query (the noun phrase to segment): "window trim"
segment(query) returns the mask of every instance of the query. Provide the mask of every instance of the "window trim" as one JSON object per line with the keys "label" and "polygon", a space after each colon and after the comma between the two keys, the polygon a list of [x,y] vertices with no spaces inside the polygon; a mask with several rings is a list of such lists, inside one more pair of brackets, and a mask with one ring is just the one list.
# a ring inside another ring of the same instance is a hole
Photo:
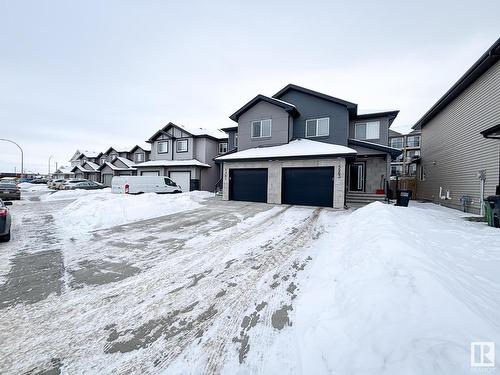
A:
{"label": "window trim", "polygon": [[[320,117],[318,118],[314,118],[306,119],[305,124],[305,138],[323,137],[327,137],[330,136],[330,117]],[[318,135],[319,125],[319,121],[322,120],[327,120],[328,124],[328,130],[327,134],[324,134]],[[309,121],[316,121],[315,131],[315,135],[312,135],[308,136],[307,133],[307,126]]]}
{"label": "window trim", "polygon": [[234,138],[234,147],[238,147],[238,133],[235,133]]}
{"label": "window trim", "polygon": [[[145,153],[136,153],[135,156],[136,156],[135,158],[135,162],[141,163],[145,161]],[[142,156],[142,160],[139,160],[139,156]]]}
{"label": "window trim", "polygon": [[[189,149],[189,143],[187,138],[183,139],[177,139],[176,142],[176,153],[187,153]],[[179,145],[185,142],[186,144],[186,149],[184,150],[179,151]]]}
{"label": "window trim", "polygon": [[[272,118],[266,118],[264,119],[251,121],[251,137],[252,139],[271,138],[272,136]],[[269,125],[270,131],[269,130],[270,135],[268,136],[262,136],[262,122],[264,121],[269,121],[270,127]],[[260,135],[258,136],[257,137],[254,133],[254,124],[256,123],[260,123]]]}
{"label": "window trim", "polygon": [[[157,153],[160,154],[164,154],[169,153],[169,142],[168,140],[164,140],[162,141],[158,141],[157,148]],[[166,151],[160,151],[160,149],[159,144],[162,143],[166,144]]]}
{"label": "window trim", "polygon": [[[226,153],[228,150],[228,142],[219,142],[218,145],[218,153],[219,155],[222,154]],[[224,145],[225,145],[225,151],[221,151],[221,146]]]}
{"label": "window trim", "polygon": [[[357,122],[354,125],[354,138],[358,140],[364,140],[368,141],[373,140],[379,140],[380,138],[380,123],[381,123],[378,119],[377,121],[373,121]],[[378,137],[376,138],[367,138],[367,128],[369,123],[378,123]],[[365,138],[363,139],[358,137],[357,130],[358,125],[365,125]]]}

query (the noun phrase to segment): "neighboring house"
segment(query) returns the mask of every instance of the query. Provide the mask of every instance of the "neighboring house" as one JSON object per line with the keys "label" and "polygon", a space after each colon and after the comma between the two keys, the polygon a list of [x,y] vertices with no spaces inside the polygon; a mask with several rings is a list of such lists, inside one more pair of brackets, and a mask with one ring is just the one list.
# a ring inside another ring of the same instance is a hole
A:
{"label": "neighboring house", "polygon": [[215,159],[223,165],[223,199],[275,203],[315,205],[344,208],[346,200],[346,191],[350,202],[370,201],[383,198],[390,171],[391,160],[402,152],[388,146],[388,130],[399,111],[359,114],[356,104],[298,86],[290,84],[271,97],[258,95],[229,117],[239,125],[225,129],[228,135],[228,153]]}
{"label": "neighboring house", "polygon": [[[91,161],[84,160],[81,165],[77,165],[70,170],[74,173],[74,177],[80,179],[86,179],[98,182],[100,182],[100,176],[99,165]],[[81,160],[81,157],[78,159]]]}
{"label": "neighboring house", "polygon": [[115,156],[112,161],[106,161],[97,168],[100,173],[100,182],[107,186],[111,186],[111,181],[113,176],[127,176],[136,175],[136,169],[133,161],[123,157]]}
{"label": "neighboring house", "polygon": [[140,145],[138,144],[133,147],[129,152],[129,159],[133,161],[134,163],[139,164],[150,160],[151,148],[149,144]]}
{"label": "neighboring house", "polygon": [[74,177],[74,172],[71,172],[72,168],[71,166],[60,166],[52,175],[53,179],[69,179]]}
{"label": "neighboring house", "polygon": [[75,152],[69,161],[71,163],[71,167],[75,167],[76,165],[80,165],[80,163],[79,156],[83,153],[79,150],[76,150]]}
{"label": "neighboring house", "polygon": [[214,191],[216,185],[220,178],[219,165],[215,163],[214,158],[227,151],[227,135],[219,130],[211,130],[200,128],[189,128],[181,125],[177,125],[170,122],[154,134],[147,141],[151,146],[150,160],[142,163],[136,163],[137,175],[153,175],[168,176],[181,186],[183,191],[198,190]]}
{"label": "neighboring house", "polygon": [[493,195],[499,176],[498,162],[499,152],[498,142],[484,138],[481,132],[500,124],[500,39],[498,39],[479,59],[421,118],[414,126],[414,129],[421,129],[422,144],[421,149],[422,154],[418,182],[418,197],[458,209],[465,209],[480,214],[482,206],[482,182],[479,176],[484,176],[484,196]]}
{"label": "neighboring house", "polygon": [[[93,151],[81,151],[79,155],[77,156],[75,161],[76,165],[78,165],[83,166],[85,162],[98,163],[98,157],[101,154]],[[74,166],[73,163],[73,159],[72,162],[72,166]]]}
{"label": "neighboring house", "polygon": [[402,152],[391,164],[391,176],[399,176],[416,177],[417,173],[417,166],[421,155],[420,152],[420,130],[414,130],[407,134],[402,134],[389,129],[389,145],[394,148],[401,150]]}

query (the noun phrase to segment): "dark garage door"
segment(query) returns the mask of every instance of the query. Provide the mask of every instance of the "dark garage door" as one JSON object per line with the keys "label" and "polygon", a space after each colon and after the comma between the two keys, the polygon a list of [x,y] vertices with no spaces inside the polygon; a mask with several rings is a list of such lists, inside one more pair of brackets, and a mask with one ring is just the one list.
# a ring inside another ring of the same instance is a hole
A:
{"label": "dark garage door", "polygon": [[267,185],[268,173],[267,169],[230,169],[230,180],[229,199],[231,200],[259,202],[267,202]]}
{"label": "dark garage door", "polygon": [[319,167],[317,168],[283,168],[282,173],[282,203],[287,204],[322,206],[333,207],[333,189],[334,167]]}

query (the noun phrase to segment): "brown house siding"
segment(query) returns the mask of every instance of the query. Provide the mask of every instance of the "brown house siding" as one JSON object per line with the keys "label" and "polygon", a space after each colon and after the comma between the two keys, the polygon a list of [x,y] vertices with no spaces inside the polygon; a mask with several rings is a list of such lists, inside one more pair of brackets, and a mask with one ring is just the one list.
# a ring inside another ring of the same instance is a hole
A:
{"label": "brown house siding", "polygon": [[[495,187],[498,183],[498,170],[500,141],[484,139],[479,132],[500,123],[500,62],[498,62],[487,71],[422,128],[421,148],[422,162],[425,172],[425,181],[418,181],[418,197],[455,208],[461,208],[460,198],[464,195],[470,196],[474,200],[469,210],[479,214],[480,204],[480,182],[476,175],[479,170],[486,170],[485,196],[495,194]],[[439,188],[450,191],[452,200],[443,200],[439,198]]]}

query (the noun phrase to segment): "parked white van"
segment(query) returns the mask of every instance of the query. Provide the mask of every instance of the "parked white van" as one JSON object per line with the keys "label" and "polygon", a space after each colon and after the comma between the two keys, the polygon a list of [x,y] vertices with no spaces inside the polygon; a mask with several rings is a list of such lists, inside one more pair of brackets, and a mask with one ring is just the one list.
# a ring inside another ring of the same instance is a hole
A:
{"label": "parked white van", "polygon": [[113,176],[111,183],[111,189],[112,193],[127,194],[158,193],[182,193],[182,188],[169,178],[165,176]]}

